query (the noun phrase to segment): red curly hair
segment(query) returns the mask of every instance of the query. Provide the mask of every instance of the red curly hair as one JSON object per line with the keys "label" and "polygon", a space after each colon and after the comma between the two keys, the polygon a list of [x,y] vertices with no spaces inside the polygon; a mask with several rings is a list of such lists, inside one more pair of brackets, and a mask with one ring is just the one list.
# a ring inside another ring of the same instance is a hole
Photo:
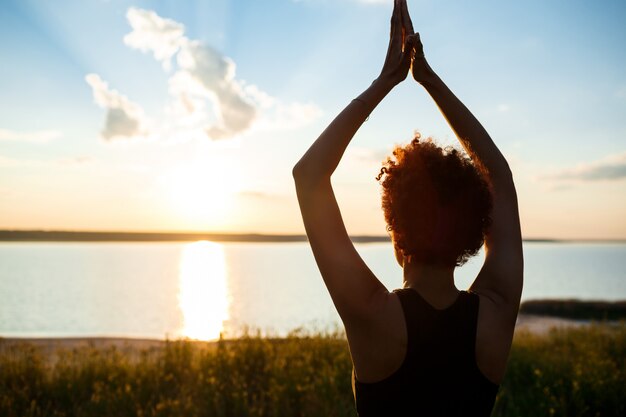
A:
{"label": "red curly hair", "polygon": [[460,266],[477,253],[482,246],[491,221],[490,217],[492,202],[489,186],[481,172],[468,156],[452,147],[441,148],[430,138],[422,142],[418,132],[412,141],[404,147],[398,146],[394,149],[392,157],[388,157],[377,177],[382,186],[382,206],[387,226],[397,250],[405,257],[422,263]]}

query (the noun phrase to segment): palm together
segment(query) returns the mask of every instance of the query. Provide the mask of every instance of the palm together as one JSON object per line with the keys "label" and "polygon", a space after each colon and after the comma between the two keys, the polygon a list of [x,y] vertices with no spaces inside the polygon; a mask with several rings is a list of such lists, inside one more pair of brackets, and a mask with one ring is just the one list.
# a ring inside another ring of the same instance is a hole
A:
{"label": "palm together", "polygon": [[424,57],[423,48],[419,35],[419,33],[415,33],[408,10],[406,0],[394,0],[394,6],[391,23],[390,41],[384,65],[381,74],[381,78],[391,82],[394,86],[405,80],[408,74],[410,69],[416,81],[422,82],[429,69]]}

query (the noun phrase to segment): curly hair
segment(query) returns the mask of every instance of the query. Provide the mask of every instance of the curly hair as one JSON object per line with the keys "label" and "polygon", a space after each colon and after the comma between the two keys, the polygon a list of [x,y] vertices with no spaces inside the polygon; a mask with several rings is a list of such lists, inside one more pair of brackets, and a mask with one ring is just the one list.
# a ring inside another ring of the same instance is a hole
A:
{"label": "curly hair", "polygon": [[422,263],[460,266],[477,253],[482,246],[491,221],[490,217],[492,202],[490,189],[481,171],[467,155],[451,147],[441,148],[430,138],[420,142],[420,134],[416,133],[414,139],[406,146],[396,146],[392,157],[388,157],[376,179],[382,184],[382,206],[387,226],[396,248],[404,256]]}

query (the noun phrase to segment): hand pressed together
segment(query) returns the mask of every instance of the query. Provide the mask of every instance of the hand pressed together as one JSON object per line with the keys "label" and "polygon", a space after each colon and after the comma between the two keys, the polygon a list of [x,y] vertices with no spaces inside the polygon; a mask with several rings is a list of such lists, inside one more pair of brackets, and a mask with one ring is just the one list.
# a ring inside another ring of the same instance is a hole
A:
{"label": "hand pressed together", "polygon": [[418,83],[422,84],[429,80],[429,78],[435,73],[429,65],[425,57],[423,50],[423,46],[420,38],[419,33],[414,35],[415,39],[413,43],[414,50],[414,54],[412,62],[411,71],[414,78]]}
{"label": "hand pressed together", "polygon": [[414,34],[412,24],[408,12],[406,0],[395,0],[391,22],[390,41],[385,61],[379,78],[390,83],[394,86],[405,80],[411,67],[413,56],[415,51],[414,47],[418,37]]}
{"label": "hand pressed together", "polygon": [[395,0],[391,23],[390,41],[384,65],[379,79],[387,82],[394,86],[405,80],[410,69],[414,79],[419,83],[422,84],[428,81],[434,72],[428,63],[425,57],[422,44],[419,33],[415,33],[409,13],[406,0]]}

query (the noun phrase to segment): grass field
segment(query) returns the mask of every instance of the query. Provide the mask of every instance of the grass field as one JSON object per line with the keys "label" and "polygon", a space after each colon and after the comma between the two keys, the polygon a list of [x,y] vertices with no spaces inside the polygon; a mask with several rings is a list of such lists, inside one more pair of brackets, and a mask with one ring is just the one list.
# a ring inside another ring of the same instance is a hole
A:
{"label": "grass field", "polygon": [[[310,335],[296,332],[286,338],[270,339],[253,335],[212,343],[173,341],[147,348],[84,347],[48,352],[29,344],[0,344],[0,416],[235,416],[355,416],[350,381],[351,365],[346,341],[341,333]],[[544,335],[522,332],[516,333],[506,378],[500,389],[493,416],[626,416],[626,322],[615,326],[597,324],[582,328],[554,330]]]}

